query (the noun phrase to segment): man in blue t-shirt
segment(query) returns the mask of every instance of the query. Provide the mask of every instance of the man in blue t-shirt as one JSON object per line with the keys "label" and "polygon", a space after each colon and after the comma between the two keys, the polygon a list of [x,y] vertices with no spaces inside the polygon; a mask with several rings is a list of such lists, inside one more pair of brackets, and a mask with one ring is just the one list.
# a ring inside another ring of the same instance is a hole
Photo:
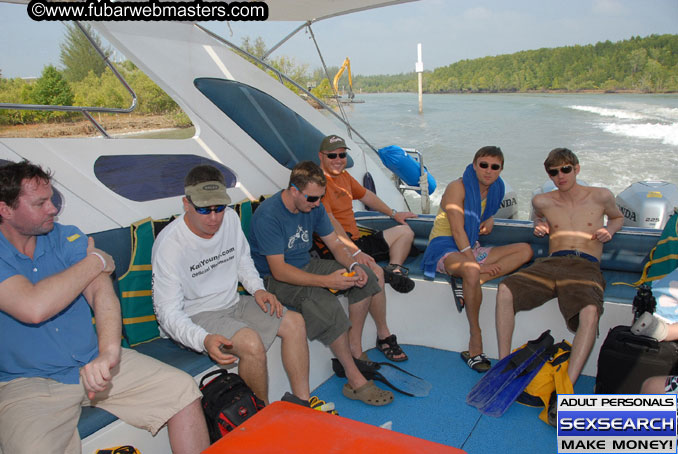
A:
{"label": "man in blue t-shirt", "polygon": [[[363,355],[361,340],[364,323],[374,296],[381,291],[376,276],[368,267],[358,264],[339,240],[320,201],[325,192],[326,180],[323,171],[309,160],[296,165],[291,173],[288,187],[263,202],[254,213],[251,225],[250,240],[251,252],[256,266],[269,292],[275,294],[280,302],[300,312],[305,319],[308,339],[316,339],[329,346],[344,368],[348,382],[342,390],[346,397],[372,405],[385,405],[393,401],[393,393],[379,388],[361,374],[354,361]],[[315,231],[333,254],[336,260],[313,259],[309,255]],[[345,313],[335,294],[344,291],[349,301],[349,318]]]}
{"label": "man in blue t-shirt", "polygon": [[[26,161],[0,166],[0,343],[3,347],[0,351],[0,451],[8,454],[53,452],[78,453],[82,450],[77,425],[82,406],[96,406],[109,411],[128,423],[155,433],[167,424],[173,453],[200,453],[210,444],[200,402],[201,395],[192,377],[161,362],[120,346],[121,332],[120,305],[109,277],[116,266],[109,255],[94,247],[94,242],[75,227],[55,223],[56,209],[52,202],[51,176],[39,167]],[[96,333],[92,324],[92,311],[96,320]]]}

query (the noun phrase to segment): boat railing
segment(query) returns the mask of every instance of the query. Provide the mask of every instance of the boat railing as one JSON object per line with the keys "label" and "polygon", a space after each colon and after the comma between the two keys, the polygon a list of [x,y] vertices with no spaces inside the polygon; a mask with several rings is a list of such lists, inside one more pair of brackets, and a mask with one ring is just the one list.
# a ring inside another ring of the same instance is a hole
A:
{"label": "boat railing", "polygon": [[83,114],[105,138],[111,138],[105,129],[91,116],[90,112],[105,113],[131,113],[137,106],[137,98],[136,94],[121,74],[117,70],[108,57],[98,45],[83,26],[77,21],[74,22],[91,44],[124,87],[130,94],[132,98],[131,105],[127,108],[119,108],[84,106],[43,105],[35,104],[5,103],[0,103],[0,109],[36,110],[45,111],[70,112],[79,112]]}
{"label": "boat railing", "polygon": [[430,198],[427,171],[425,170],[423,154],[415,148],[403,148],[404,151],[415,158],[419,162],[420,170],[419,186],[412,186],[407,184],[398,176],[398,187],[402,194],[406,190],[412,190],[420,192],[421,198],[421,214],[430,214]]}
{"label": "boat railing", "polygon": [[[292,85],[311,99],[332,115],[345,126],[350,138],[354,134],[361,139],[363,143],[371,149],[375,154],[378,150],[371,144],[356,130],[350,124],[347,120],[338,114],[329,106],[319,98],[312,94],[309,90],[290,78],[279,70],[260,58],[250,53],[233,43],[199,24],[193,25],[213,38],[238,52],[262,66],[266,69],[274,73],[282,85],[286,82]],[[304,28],[305,24],[299,28]]]}
{"label": "boat railing", "polygon": [[[337,114],[332,108],[319,98],[314,95],[307,89],[262,59],[252,54],[210,30],[198,24],[193,24],[198,28],[208,35],[216,40],[240,53],[275,74],[278,80],[282,83],[288,82],[315,102],[341,122],[345,126],[350,137],[355,140],[352,136],[353,133],[369,148],[378,155],[377,149],[371,144],[356,130],[352,126],[348,121],[339,102],[339,108],[343,115]],[[420,164],[420,177],[419,186],[412,186],[408,185],[399,177],[394,174],[397,186],[402,194],[406,190],[411,190],[420,191],[421,195],[422,213],[426,214],[430,213],[430,195],[428,189],[428,181],[424,167],[424,161],[422,153],[413,148],[403,148],[408,154],[415,155]],[[275,49],[297,32],[305,27],[307,27],[312,35],[309,21],[296,29],[264,55],[264,59]],[[322,61],[322,56],[318,50]],[[323,67],[325,67],[324,60]]]}

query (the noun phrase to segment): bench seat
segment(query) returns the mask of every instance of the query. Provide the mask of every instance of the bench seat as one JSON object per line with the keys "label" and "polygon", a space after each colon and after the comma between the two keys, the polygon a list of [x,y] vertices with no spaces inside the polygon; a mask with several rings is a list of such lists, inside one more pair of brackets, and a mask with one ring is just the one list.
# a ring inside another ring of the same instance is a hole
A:
{"label": "bench seat", "polygon": [[[628,285],[612,285],[613,283],[622,282],[629,284],[637,281],[640,277],[641,273],[639,272],[603,270],[603,275],[607,284],[604,295],[604,301],[631,304],[636,293],[636,289]],[[404,265],[408,268],[410,277],[417,279],[425,279],[421,266],[423,253],[415,258],[411,258],[407,259]],[[505,276],[484,283],[484,287],[489,287],[496,288]],[[437,273],[434,281],[449,283],[449,276],[445,274]],[[384,261],[381,265],[387,265]]]}
{"label": "bench seat", "polygon": [[[631,228],[625,227],[614,236],[612,240],[604,245],[601,267],[606,284],[604,299],[608,302],[631,304],[636,293],[636,289],[628,285],[612,285],[619,282],[630,284],[639,280],[644,266],[649,257],[649,253],[661,235],[661,231],[650,229]],[[544,257],[548,255],[548,238],[536,238],[533,234],[533,225],[531,221],[509,220],[497,220],[491,234],[480,238],[482,246],[494,246],[522,242],[529,243],[533,250],[534,258]],[[415,233],[414,245],[419,251],[424,251],[428,242],[428,238],[435,216],[431,215],[421,215],[407,221]],[[356,215],[359,225],[377,230],[384,230],[395,225],[395,221],[381,214],[373,212],[362,212]],[[423,252],[418,257],[406,259],[405,266],[409,267],[411,277],[425,279],[421,268]],[[483,284],[487,287],[496,287],[503,278],[498,278]],[[434,280],[449,282],[449,276],[437,273]]]}
{"label": "bench seat", "polygon": [[[607,286],[605,293],[605,301],[631,304],[635,293],[634,287],[611,284],[617,282],[633,283],[639,279],[644,265],[648,258],[648,254],[658,239],[661,232],[645,229],[631,229],[625,228],[605,245],[602,261],[602,267]],[[133,347],[138,351],[177,367],[195,377],[216,365],[208,356],[184,349],[168,339],[156,339]],[[488,246],[519,242],[527,242],[533,247],[534,257],[542,257],[548,255],[548,241],[543,238],[537,238],[532,235],[532,223],[528,221],[497,221],[491,234],[481,238],[481,244]],[[116,272],[114,276],[114,287],[120,298],[117,279],[124,275],[130,263],[131,251],[131,236],[129,226],[89,235],[95,239],[96,246],[112,255],[116,263]],[[79,434],[83,439],[116,420],[118,418],[103,410],[90,407],[84,407],[78,425]],[[422,215],[407,222],[415,232],[415,246],[421,251],[425,250],[434,215]],[[378,230],[383,230],[395,225],[395,221],[381,214],[373,212],[362,212],[356,214],[359,224]],[[424,279],[420,266],[423,254],[414,258],[408,259],[405,264],[410,270],[410,275],[416,279]],[[437,274],[434,281],[449,282],[449,277],[443,274]],[[485,286],[496,287],[502,278],[486,282]]]}

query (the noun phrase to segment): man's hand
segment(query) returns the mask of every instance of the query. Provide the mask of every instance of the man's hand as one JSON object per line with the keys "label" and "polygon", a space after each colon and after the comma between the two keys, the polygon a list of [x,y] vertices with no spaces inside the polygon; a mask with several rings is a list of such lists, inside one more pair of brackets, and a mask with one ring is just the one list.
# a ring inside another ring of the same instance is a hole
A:
{"label": "man's hand", "polygon": [[283,311],[283,307],[275,295],[269,292],[260,289],[254,293],[254,297],[256,302],[259,306],[265,313],[269,313],[269,307],[270,309],[270,315],[277,315],[278,318],[282,317]]}
{"label": "man's hand", "polygon": [[490,234],[493,228],[494,223],[494,219],[495,218],[491,217],[481,223],[479,229],[479,234],[482,235],[486,235]]}
{"label": "man's hand", "polygon": [[549,224],[542,218],[537,218],[534,222],[534,235],[538,237],[544,237],[544,236],[549,234]]}
{"label": "man's hand", "polygon": [[112,377],[111,371],[120,361],[121,350],[119,346],[117,349],[111,349],[104,352],[100,352],[96,358],[84,366],[80,368],[80,378],[90,400],[94,399],[96,393],[101,392],[106,390]]}
{"label": "man's hand", "polygon": [[[340,269],[330,274],[325,276],[326,288],[335,290],[339,291],[342,290],[346,290],[353,287],[359,282],[358,273],[353,276],[345,276],[342,274],[347,273],[347,269]],[[353,267],[356,272],[358,267]]]}
{"label": "man's hand", "polygon": [[414,213],[410,212],[397,212],[393,215],[393,219],[397,221],[398,223],[402,224],[406,224],[405,220],[411,218],[415,218],[418,216]]}
{"label": "man's hand", "polygon": [[237,361],[237,357],[231,354],[227,353],[233,346],[232,342],[227,338],[218,334],[208,334],[203,342],[205,349],[210,357],[218,364],[223,365],[231,364]]}
{"label": "man's hand", "polygon": [[372,264],[376,263],[376,262],[373,257],[361,251],[361,252],[354,256],[355,261],[359,262],[358,263],[369,267],[371,263]]}
{"label": "man's hand", "polygon": [[95,248],[95,243],[93,238],[89,237],[88,238],[87,256],[92,253],[96,253],[99,257],[103,258],[105,263],[102,272],[107,274],[111,274],[115,269],[115,263],[113,258],[107,253],[102,250]]}
{"label": "man's hand", "polygon": [[354,266],[353,270],[354,272],[354,276],[358,279],[356,283],[356,286],[361,288],[365,286],[368,280],[368,276],[366,272],[359,266]]}
{"label": "man's hand", "polygon": [[591,239],[600,241],[601,243],[605,243],[611,240],[612,238],[612,234],[604,227],[603,227],[594,232]]}

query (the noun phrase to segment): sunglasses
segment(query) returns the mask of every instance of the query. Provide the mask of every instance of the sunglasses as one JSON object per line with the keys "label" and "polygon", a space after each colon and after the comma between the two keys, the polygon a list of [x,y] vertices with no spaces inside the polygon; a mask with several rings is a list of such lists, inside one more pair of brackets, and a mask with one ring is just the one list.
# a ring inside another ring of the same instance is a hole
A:
{"label": "sunglasses", "polygon": [[573,169],[573,165],[567,165],[559,168],[551,168],[547,170],[548,174],[553,177],[557,176],[559,172],[562,172],[563,174],[567,174],[571,173]]}
{"label": "sunglasses", "polygon": [[310,203],[314,203],[321,199],[324,196],[310,196],[305,194],[293,183],[291,183],[291,187],[292,186],[300,193],[305,197],[306,201]]}
{"label": "sunglasses", "polygon": [[483,161],[478,163],[478,166],[483,169],[488,169],[486,168],[491,167],[492,170],[497,171],[501,169],[501,166],[498,164],[491,164],[491,165],[487,162],[486,162]]}
{"label": "sunglasses", "polygon": [[325,153],[325,155],[328,159],[333,160],[337,158],[345,159],[347,157],[347,153],[345,152],[342,152],[338,153]]}
{"label": "sunglasses", "polygon": [[218,213],[220,213],[224,211],[226,207],[226,205],[217,205],[210,207],[199,207],[194,204],[190,199],[189,197],[189,201],[196,211],[198,213],[202,215],[207,215],[213,212]]}

